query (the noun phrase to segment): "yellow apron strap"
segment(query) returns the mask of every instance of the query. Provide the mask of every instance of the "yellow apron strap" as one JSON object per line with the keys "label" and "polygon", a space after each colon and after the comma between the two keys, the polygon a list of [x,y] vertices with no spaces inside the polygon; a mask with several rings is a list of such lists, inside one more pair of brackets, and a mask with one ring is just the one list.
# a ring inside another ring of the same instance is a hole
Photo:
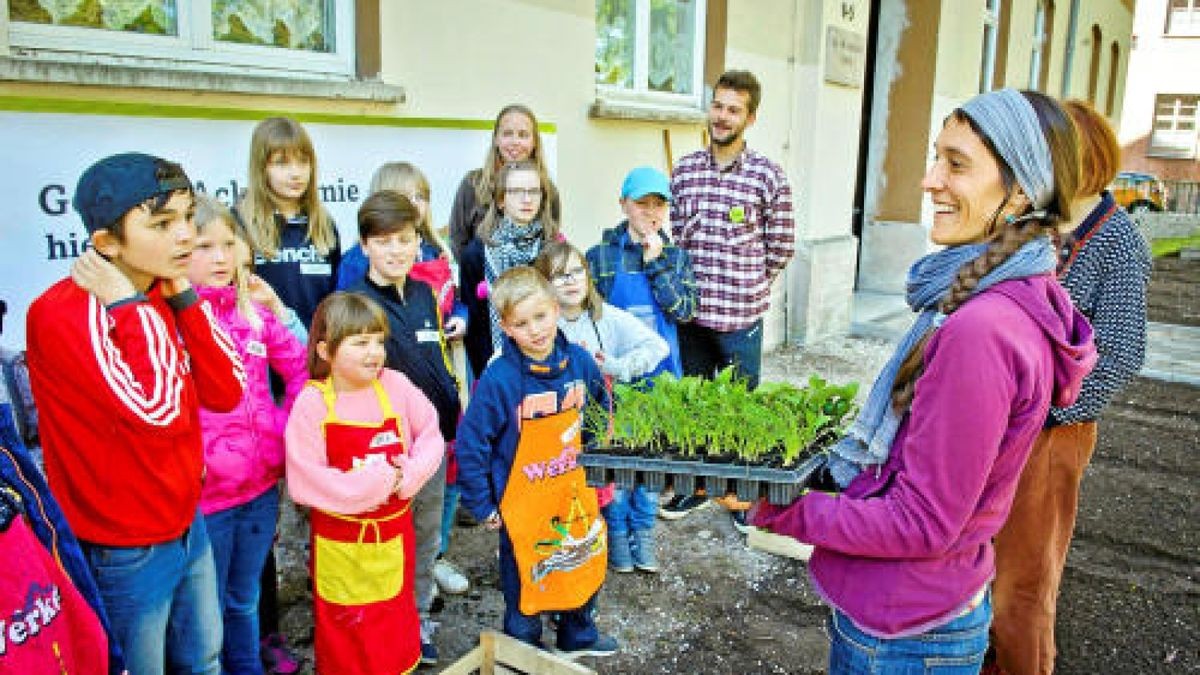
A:
{"label": "yellow apron strap", "polygon": [[392,407],[389,396],[384,388],[380,379],[376,378],[372,383],[375,392],[382,412],[383,418],[385,420],[396,416]]}
{"label": "yellow apron strap", "polygon": [[311,380],[306,384],[316,389],[321,393],[327,409],[323,424],[328,424],[337,421],[335,409],[336,393],[333,387],[331,377],[324,380]]}
{"label": "yellow apron strap", "polygon": [[401,509],[396,512],[380,518],[359,518],[352,516],[326,511],[320,511],[325,515],[337,520],[354,524],[359,524],[360,528],[357,543],[363,543],[366,534],[369,528],[374,529],[376,542],[381,540],[381,532],[379,528],[379,523],[385,523],[405,515],[409,510],[413,500],[408,500]]}

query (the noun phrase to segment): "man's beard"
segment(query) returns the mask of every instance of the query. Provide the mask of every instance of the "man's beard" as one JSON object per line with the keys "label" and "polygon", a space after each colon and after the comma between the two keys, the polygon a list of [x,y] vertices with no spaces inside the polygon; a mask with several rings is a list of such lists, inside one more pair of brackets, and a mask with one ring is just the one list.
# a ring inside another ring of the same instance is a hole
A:
{"label": "man's beard", "polygon": [[719,139],[716,134],[713,126],[710,122],[709,127],[709,136],[713,144],[722,147],[727,147],[732,145],[737,142],[740,138],[742,130],[740,129],[733,131],[724,139]]}

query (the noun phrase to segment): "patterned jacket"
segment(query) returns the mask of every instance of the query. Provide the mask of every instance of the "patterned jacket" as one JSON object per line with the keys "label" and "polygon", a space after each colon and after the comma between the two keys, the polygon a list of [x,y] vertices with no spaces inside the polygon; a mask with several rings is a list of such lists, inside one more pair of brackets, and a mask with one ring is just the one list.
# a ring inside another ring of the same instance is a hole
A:
{"label": "patterned jacket", "polygon": [[745,147],[741,154],[728,166],[718,167],[710,148],[684,156],[674,167],[671,178],[672,203],[671,208],[672,233],[675,243],[689,253],[699,292],[699,301],[694,321],[702,327],[725,332],[749,328],[769,309],[770,284],[784,269],[794,254],[795,233],[790,185],[782,169],[766,157]]}
{"label": "patterned jacket", "polygon": [[606,299],[610,297],[616,272],[620,269],[630,272],[640,272],[648,278],[657,304],[667,316],[679,323],[691,321],[695,314],[697,299],[696,284],[688,254],[667,238],[662,255],[648,263],[643,261],[642,248],[627,237],[628,222],[624,221],[617,226],[604,231],[600,243],[587,251],[586,258],[597,291]]}
{"label": "patterned jacket", "polygon": [[1077,307],[1093,325],[1099,358],[1093,371],[1084,379],[1078,400],[1067,408],[1052,408],[1048,425],[1069,424],[1095,420],[1117,392],[1137,374],[1144,362],[1146,335],[1146,292],[1150,271],[1150,255],[1147,245],[1124,209],[1117,205],[1109,193],[1104,191],[1101,201],[1065,242],[1058,277]]}

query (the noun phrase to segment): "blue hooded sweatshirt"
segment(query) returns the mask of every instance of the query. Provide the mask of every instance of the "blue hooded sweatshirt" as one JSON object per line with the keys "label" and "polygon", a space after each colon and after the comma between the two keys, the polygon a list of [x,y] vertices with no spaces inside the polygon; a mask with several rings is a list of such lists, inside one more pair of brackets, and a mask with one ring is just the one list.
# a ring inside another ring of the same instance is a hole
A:
{"label": "blue hooded sweatshirt", "polygon": [[546,416],[570,407],[584,408],[591,400],[607,406],[610,399],[601,373],[593,358],[584,349],[569,343],[559,330],[552,353],[544,361],[536,361],[523,354],[512,340],[506,337],[502,350],[488,365],[479,379],[466,412],[458,428],[456,452],[459,464],[458,480],[463,503],[478,520],[483,521],[496,512],[505,490],[519,440],[520,420]]}

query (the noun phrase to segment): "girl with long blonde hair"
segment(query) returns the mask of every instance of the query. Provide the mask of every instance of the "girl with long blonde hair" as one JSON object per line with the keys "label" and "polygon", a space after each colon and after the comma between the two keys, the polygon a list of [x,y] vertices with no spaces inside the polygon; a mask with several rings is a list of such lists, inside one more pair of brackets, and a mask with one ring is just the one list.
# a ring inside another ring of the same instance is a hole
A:
{"label": "girl with long blonde hair", "polygon": [[236,214],[254,254],[257,273],[276,290],[284,304],[294,309],[307,326],[316,305],[335,288],[335,274],[341,259],[340,241],[333,219],[320,201],[317,180],[317,161],[312,141],[304,128],[292,118],[272,117],[263,120],[256,126],[251,139],[247,192],[236,207]]}

